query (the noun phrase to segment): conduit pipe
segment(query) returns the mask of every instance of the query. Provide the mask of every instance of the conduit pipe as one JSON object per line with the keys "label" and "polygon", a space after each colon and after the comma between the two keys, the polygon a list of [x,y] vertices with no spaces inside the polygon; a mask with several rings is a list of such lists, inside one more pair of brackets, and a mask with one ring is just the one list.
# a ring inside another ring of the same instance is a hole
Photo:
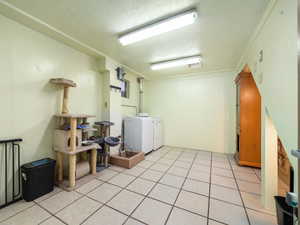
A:
{"label": "conduit pipe", "polygon": [[144,79],[143,77],[139,77],[138,79],[137,77],[137,80],[139,84],[139,102],[138,109],[138,113],[142,113],[143,111],[143,102],[144,86]]}

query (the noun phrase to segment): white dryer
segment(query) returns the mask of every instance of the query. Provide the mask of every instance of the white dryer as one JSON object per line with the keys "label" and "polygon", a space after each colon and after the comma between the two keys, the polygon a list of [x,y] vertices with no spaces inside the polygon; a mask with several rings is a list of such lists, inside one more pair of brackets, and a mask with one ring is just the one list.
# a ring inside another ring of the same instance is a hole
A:
{"label": "white dryer", "polygon": [[153,137],[154,135],[153,148],[155,150],[157,150],[163,146],[162,132],[162,128],[161,121],[159,118],[153,118],[153,124],[154,126],[153,127],[154,133]]}

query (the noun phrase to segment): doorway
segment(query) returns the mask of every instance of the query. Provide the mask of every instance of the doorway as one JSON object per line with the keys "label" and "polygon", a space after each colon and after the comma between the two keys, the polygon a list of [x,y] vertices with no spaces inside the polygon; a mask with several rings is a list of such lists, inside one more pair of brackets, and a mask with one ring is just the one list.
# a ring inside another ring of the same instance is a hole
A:
{"label": "doorway", "polygon": [[235,157],[238,164],[242,166],[247,166],[259,168],[261,167],[261,97],[251,72],[247,66],[246,66],[244,70],[237,76],[235,80],[236,86],[236,137],[237,145]]}

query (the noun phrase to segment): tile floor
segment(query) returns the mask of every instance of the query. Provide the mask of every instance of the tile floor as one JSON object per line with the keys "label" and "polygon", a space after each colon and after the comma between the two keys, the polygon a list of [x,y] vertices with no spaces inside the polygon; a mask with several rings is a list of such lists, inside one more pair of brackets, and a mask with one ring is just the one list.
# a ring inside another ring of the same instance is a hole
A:
{"label": "tile floor", "polygon": [[261,207],[260,202],[260,171],[255,169],[237,166],[231,155],[222,154],[169,147],[165,147],[146,156],[146,160],[129,170],[114,166],[98,174],[97,178],[84,185],[72,192],[66,192],[56,187],[53,192],[34,201],[27,203],[22,201],[0,210],[0,225],[33,225],[37,224],[46,225],[61,225],[65,224],[76,225],[141,225],[145,224],[154,225],[220,225],[224,224],[235,225],[277,225],[275,216]]}

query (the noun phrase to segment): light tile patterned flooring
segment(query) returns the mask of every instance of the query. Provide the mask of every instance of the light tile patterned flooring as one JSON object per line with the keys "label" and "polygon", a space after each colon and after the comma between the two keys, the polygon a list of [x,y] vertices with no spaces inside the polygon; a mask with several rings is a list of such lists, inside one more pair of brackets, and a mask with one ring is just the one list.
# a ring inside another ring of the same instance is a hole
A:
{"label": "light tile patterned flooring", "polygon": [[114,166],[98,174],[97,178],[72,192],[66,192],[56,187],[53,192],[34,201],[27,203],[22,201],[0,210],[0,225],[7,225],[61,225],[66,224],[75,225],[79,224],[90,225],[140,225],[144,224],[155,225],[220,225],[224,224],[237,225],[277,225],[275,216],[261,207],[260,202],[260,171],[255,169],[237,166],[231,155],[222,154],[169,147],[165,147],[148,155],[145,160],[129,170]]}

